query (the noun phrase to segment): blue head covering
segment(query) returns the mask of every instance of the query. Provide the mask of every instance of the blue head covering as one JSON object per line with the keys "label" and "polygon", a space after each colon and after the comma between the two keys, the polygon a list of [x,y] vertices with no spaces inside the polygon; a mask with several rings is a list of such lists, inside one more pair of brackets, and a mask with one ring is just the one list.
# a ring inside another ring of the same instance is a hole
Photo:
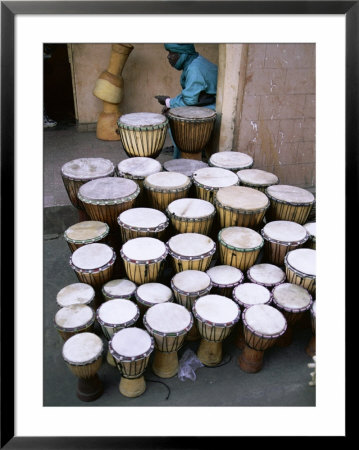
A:
{"label": "blue head covering", "polygon": [[164,44],[165,49],[168,51],[176,53],[185,54],[195,54],[197,53],[193,44]]}

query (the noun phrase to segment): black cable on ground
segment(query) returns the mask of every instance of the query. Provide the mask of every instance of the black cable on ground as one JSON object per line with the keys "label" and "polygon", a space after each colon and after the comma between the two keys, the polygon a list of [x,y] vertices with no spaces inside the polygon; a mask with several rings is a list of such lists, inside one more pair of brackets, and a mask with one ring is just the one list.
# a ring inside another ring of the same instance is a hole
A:
{"label": "black cable on ground", "polygon": [[146,382],[156,382],[162,384],[167,388],[168,392],[168,394],[166,398],[164,399],[168,400],[170,396],[171,391],[169,387],[166,383],[163,382],[158,380],[154,380],[146,378]]}

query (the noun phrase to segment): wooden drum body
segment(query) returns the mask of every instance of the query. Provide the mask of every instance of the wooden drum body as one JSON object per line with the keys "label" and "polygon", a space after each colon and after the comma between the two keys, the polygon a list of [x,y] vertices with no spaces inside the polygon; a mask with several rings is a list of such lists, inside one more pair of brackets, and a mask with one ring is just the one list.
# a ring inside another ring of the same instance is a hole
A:
{"label": "wooden drum body", "polygon": [[313,301],[312,307],[310,308],[311,322],[312,332],[313,334],[310,340],[306,349],[306,353],[311,357],[315,356],[316,352],[316,301]]}
{"label": "wooden drum body", "polygon": [[214,201],[217,191],[221,188],[230,186],[239,185],[239,179],[237,175],[230,170],[214,167],[207,167],[195,171],[192,176],[193,182],[196,188],[196,194],[198,198],[214,203]]}
{"label": "wooden drum body", "polygon": [[122,241],[124,243],[131,239],[142,237],[150,237],[162,240],[165,238],[167,228],[169,224],[169,221],[165,214],[153,208],[136,208],[130,209],[121,213],[118,218],[118,224],[120,228]]}
{"label": "wooden drum body", "polygon": [[78,333],[92,331],[95,319],[95,314],[92,308],[86,305],[82,304],[76,304],[63,307],[59,310],[57,312],[54,319],[54,325],[62,339],[66,341],[68,339]]}
{"label": "wooden drum body", "polygon": [[245,169],[237,171],[237,175],[240,181],[240,185],[251,188],[259,190],[264,193],[266,189],[270,186],[275,185],[279,183],[278,177],[274,174],[262,170],[256,169]]}
{"label": "wooden drum body", "polygon": [[94,243],[99,242],[106,243],[106,239],[109,233],[109,227],[106,223],[98,221],[83,221],[69,227],[64,233],[64,237],[72,253],[77,249],[85,245]]}
{"label": "wooden drum body", "polygon": [[293,250],[286,255],[284,261],[285,269],[288,282],[301,286],[308,290],[311,295],[315,296],[316,286],[316,250],[304,248]]}
{"label": "wooden drum body", "polygon": [[184,198],[173,201],[169,204],[166,210],[166,212],[176,233],[198,233],[206,235],[210,234],[214,218],[216,211],[212,203],[200,199]]}

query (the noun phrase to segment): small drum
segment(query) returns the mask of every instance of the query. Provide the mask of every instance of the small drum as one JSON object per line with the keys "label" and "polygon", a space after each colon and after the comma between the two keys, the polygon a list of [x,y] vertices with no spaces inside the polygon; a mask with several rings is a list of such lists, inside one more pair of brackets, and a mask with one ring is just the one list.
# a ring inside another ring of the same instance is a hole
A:
{"label": "small drum", "polygon": [[252,167],[254,162],[252,157],[246,154],[235,151],[223,151],[212,154],[209,160],[209,166],[221,168],[230,170],[236,172],[244,169],[248,169]]}
{"label": "small drum", "polygon": [[237,172],[237,175],[240,181],[240,185],[260,190],[261,192],[265,192],[268,187],[279,183],[279,179],[275,174],[265,171],[257,169],[245,169]]}
{"label": "small drum", "polygon": [[84,304],[90,306],[94,300],[95,294],[93,287],[88,284],[84,283],[73,283],[62,288],[57,294],[56,299],[57,305],[61,308],[73,305],[80,304]]}
{"label": "small drum", "polygon": [[[183,305],[191,312],[195,300],[199,297],[206,295],[210,292],[212,285],[209,275],[204,272],[196,270],[186,270],[176,274],[171,280],[171,286],[177,303]],[[186,339],[190,341],[196,340],[200,338],[198,331],[194,323],[186,338]]]}
{"label": "small drum", "polygon": [[195,318],[198,330],[202,338],[197,352],[197,356],[204,365],[209,366],[217,366],[222,360],[222,343],[225,338],[228,337],[235,325],[239,321],[240,315],[240,310],[237,304],[232,300],[226,297],[217,295],[206,295],[197,299],[193,306],[193,314]]}
{"label": "small drum", "polygon": [[139,185],[140,189],[140,193],[136,200],[136,204],[139,206],[145,203],[146,199],[145,194],[144,196],[143,182],[146,177],[152,174],[162,171],[162,166],[160,162],[152,158],[144,157],[132,157],[134,158],[129,158],[122,161],[118,164],[117,169],[118,176],[131,179]]}
{"label": "small drum", "polygon": [[117,218],[120,213],[132,207],[140,191],[139,186],[133,181],[128,179],[115,177],[113,178],[108,177],[90,181],[79,188],[78,198],[83,202],[86,212],[92,220],[99,220],[108,224],[111,229],[118,229]]}
{"label": "small drum", "polygon": [[109,281],[103,285],[102,289],[102,293],[105,300],[106,301],[114,299],[127,299],[129,300],[134,299],[135,292],[137,288],[136,284],[131,281],[127,279],[116,279]]}
{"label": "small drum", "polygon": [[206,235],[210,233],[216,211],[212,203],[204,200],[192,198],[184,198],[173,201],[169,204],[166,210],[166,212],[171,221],[173,227],[177,233],[198,233]]}
{"label": "small drum", "polygon": [[[135,303],[126,299],[114,299],[105,302],[96,310],[96,318],[101,327],[103,333],[106,339],[110,341],[116,332],[124,328],[132,327],[140,317],[140,313],[139,309]],[[115,362],[112,357],[108,349],[107,357],[107,361],[111,366],[116,366]]]}
{"label": "small drum", "polygon": [[197,233],[182,233],[171,237],[167,244],[173,267],[176,273],[186,270],[195,270],[206,271],[209,267],[213,256],[216,250],[216,244],[210,237]]}
{"label": "small drum", "polygon": [[90,284],[94,289],[97,295],[98,296],[103,285],[112,278],[116,255],[112,248],[106,244],[98,243],[86,245],[74,251],[70,258],[69,262],[71,267],[75,272],[80,282]]}
{"label": "small drum", "polygon": [[278,220],[266,224],[261,231],[261,233],[264,239],[264,259],[270,263],[280,266],[284,266],[284,256],[290,251],[302,247],[307,241],[309,236],[305,228],[301,225],[295,222]]}
{"label": "small drum", "polygon": [[220,260],[222,264],[235,267],[245,272],[250,266],[254,265],[264,244],[264,241],[260,234],[250,228],[240,227],[229,227],[221,230],[218,235],[219,251]]}
{"label": "small drum", "polygon": [[122,376],[119,386],[120,393],[125,396],[130,398],[137,397],[144,393],[146,389],[146,383],[143,374],[145,371],[151,354],[154,348],[154,340],[145,330],[134,327],[121,329],[115,334],[109,343],[110,352],[113,357]]}
{"label": "small drum", "polygon": [[177,352],[182,346],[186,336],[193,325],[193,319],[191,314],[184,306],[167,302],[155,305],[148,309],[144,316],[143,321],[146,328],[155,341],[155,350],[152,368],[153,372],[158,376],[162,378],[170,378],[177,374],[179,365]]}
{"label": "small drum", "polygon": [[64,237],[72,253],[76,250],[76,249],[88,244],[99,242],[106,243],[106,238],[109,233],[109,227],[106,223],[98,221],[83,221],[69,227],[64,233]]}
{"label": "small drum", "polygon": [[138,287],[135,294],[136,300],[140,310],[141,314],[141,320],[143,316],[148,309],[156,304],[168,302],[172,302],[174,299],[172,291],[169,287],[163,284],[159,283],[145,283]]}
{"label": "small drum", "polygon": [[284,271],[279,267],[272,264],[263,263],[261,264],[256,264],[249,268],[246,275],[249,280],[253,283],[255,283],[265,287],[271,290],[274,287],[282,283],[286,280],[286,276]]}
{"label": "small drum", "polygon": [[77,396],[81,401],[89,402],[95,400],[101,396],[103,392],[103,385],[97,374],[97,372],[101,366],[102,362],[103,344],[102,339],[93,333],[86,332],[73,336],[64,343],[62,350],[62,355],[64,360],[72,373],[78,377]]}
{"label": "small drum", "polygon": [[217,193],[214,203],[216,207],[219,218],[221,228],[232,226],[241,226],[256,229],[262,222],[270,203],[266,195],[259,191],[251,188],[239,186],[232,186],[228,187],[220,188]]}
{"label": "small drum", "polygon": [[277,184],[266,188],[265,192],[270,200],[270,206],[267,213],[267,217],[268,221],[284,220],[296,222],[300,224],[305,224],[315,202],[314,194],[304,189],[294,186]]}
{"label": "small drum", "polygon": [[180,173],[172,172],[161,172],[148,176],[144,181],[144,188],[147,193],[147,197],[152,207],[161,211],[165,211],[168,205],[176,199],[187,197],[192,183],[189,177]]}
{"label": "small drum", "polygon": [[305,224],[304,225],[305,229],[306,229],[309,236],[308,240],[306,244],[306,247],[316,250],[316,222],[309,222]]}
{"label": "small drum", "polygon": [[309,310],[312,304],[312,298],[308,291],[302,287],[291,283],[284,283],[275,287],[272,292],[273,298],[273,303],[276,308],[282,312],[287,321],[287,331],[278,340],[276,344],[283,347],[289,345],[292,341],[293,328],[294,324],[302,318],[305,312]]}
{"label": "small drum", "polygon": [[201,168],[208,167],[208,164],[202,161],[191,159],[187,159],[182,158],[178,159],[174,159],[164,162],[163,167],[165,171],[181,173],[191,178],[195,171]]}
{"label": "small drum", "polygon": [[313,301],[312,305],[310,309],[311,321],[312,332],[313,334],[306,349],[306,353],[311,357],[315,356],[316,352],[316,301]]}
{"label": "small drum", "polygon": [[147,157],[156,158],[160,153],[163,147],[166,137],[168,126],[168,120],[164,115],[160,114],[145,112],[140,112],[123,115],[118,119],[118,128],[124,150],[129,157]]}
{"label": "small drum", "polygon": [[94,310],[90,307],[86,305],[82,304],[75,304],[68,306],[64,307],[58,310],[54,318],[54,326],[58,331],[63,340],[67,341],[66,340],[78,333],[92,331],[95,319],[95,315]]}
{"label": "small drum", "polygon": [[182,158],[186,158],[193,159],[195,154],[201,153],[210,140],[216,119],[216,112],[211,109],[197,106],[187,106],[185,107],[171,108],[168,114],[169,123],[173,139],[177,147],[180,149]]}
{"label": "small drum", "polygon": [[287,328],[286,319],[280,311],[270,305],[264,304],[257,304],[249,307],[244,310],[242,315],[245,343],[244,348],[238,359],[239,366],[244,371],[250,373],[255,373],[261,370],[263,362],[264,351],[274,345],[280,336],[284,334]]}
{"label": "small drum", "polygon": [[121,256],[124,262],[125,270],[128,278],[138,285],[150,282],[157,281],[160,276],[161,275],[168,252],[166,245],[158,239],[149,237],[142,237],[128,240],[122,247],[120,251]]}
{"label": "small drum", "polygon": [[81,210],[85,209],[77,194],[81,186],[91,180],[104,177],[112,177],[115,173],[115,169],[114,165],[110,160],[102,158],[80,158],[68,162],[63,165],[61,171],[62,179],[71,203],[77,208]]}
{"label": "small drum", "polygon": [[241,283],[242,283],[244,279],[244,275],[241,270],[238,269],[229,265],[219,265],[208,269],[206,273],[208,274],[211,280],[212,284],[212,293],[220,295],[231,298],[232,296],[233,289]]}
{"label": "small drum", "polygon": [[196,188],[196,194],[198,198],[214,203],[214,199],[219,188],[227,187],[237,185],[239,185],[239,179],[237,175],[231,171],[226,169],[219,168],[213,167],[209,167],[200,169],[193,173],[192,178],[194,184]]}
{"label": "small drum", "polygon": [[118,224],[120,227],[122,242],[124,243],[130,239],[133,239],[139,237],[151,237],[159,239],[164,239],[169,222],[167,216],[162,212],[156,209],[150,208],[141,208],[136,208],[130,209],[121,213],[118,218]]}
{"label": "small drum", "polygon": [[293,250],[286,255],[284,260],[285,270],[288,282],[301,286],[308,290],[311,295],[315,295],[316,285],[316,250],[302,248],[304,249],[299,249]]}

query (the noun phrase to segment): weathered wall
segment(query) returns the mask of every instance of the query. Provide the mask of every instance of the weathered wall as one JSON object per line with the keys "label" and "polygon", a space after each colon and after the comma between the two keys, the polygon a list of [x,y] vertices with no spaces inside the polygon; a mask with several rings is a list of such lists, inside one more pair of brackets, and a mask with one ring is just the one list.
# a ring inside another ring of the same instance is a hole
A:
{"label": "weathered wall", "polygon": [[278,176],[282,184],[291,184],[306,187],[315,186],[315,44],[249,44],[248,49],[248,56],[242,109],[241,114],[237,114],[234,138],[234,149],[251,155],[254,159],[254,167],[273,172]]}

